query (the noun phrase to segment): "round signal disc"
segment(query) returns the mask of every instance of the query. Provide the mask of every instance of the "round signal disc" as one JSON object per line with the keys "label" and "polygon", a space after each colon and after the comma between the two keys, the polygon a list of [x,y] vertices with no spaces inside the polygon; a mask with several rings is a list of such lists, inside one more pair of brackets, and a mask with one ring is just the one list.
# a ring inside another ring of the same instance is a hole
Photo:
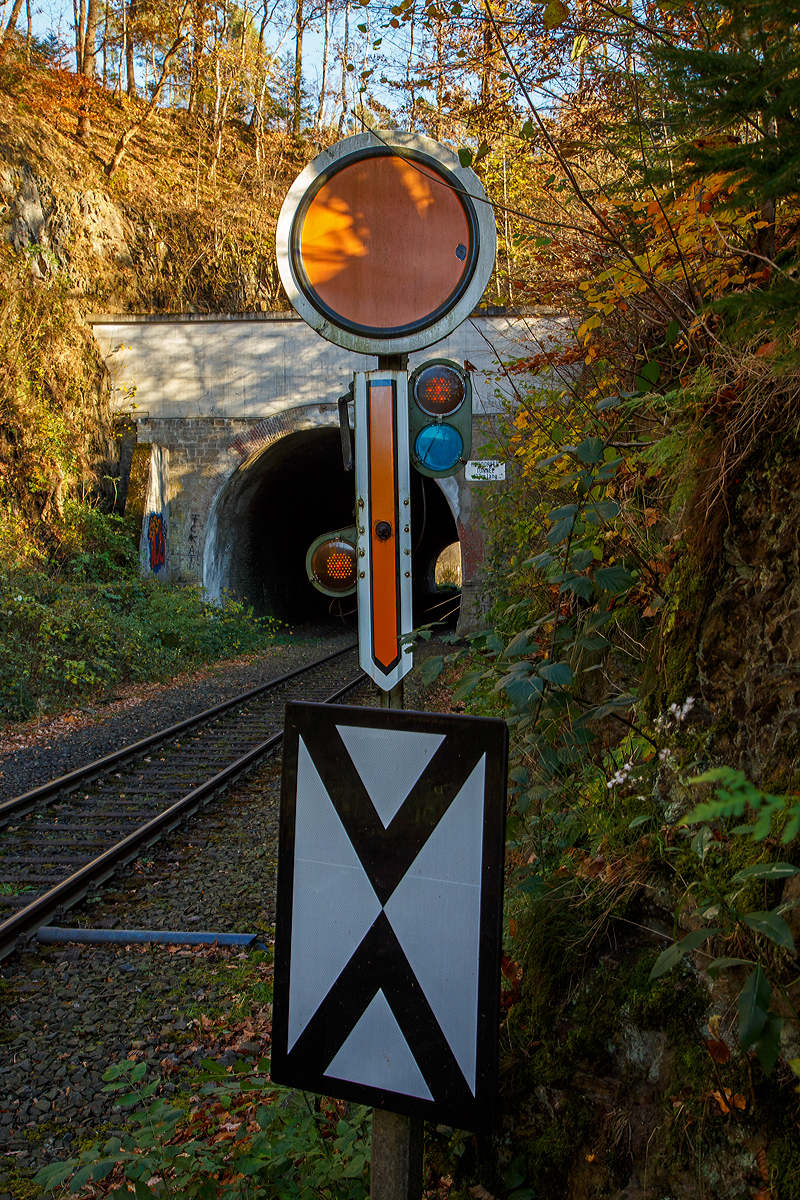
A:
{"label": "round signal disc", "polygon": [[350,136],[318,155],[298,177],[283,203],[276,233],[276,253],[283,286],[299,315],[326,339],[355,352],[387,354],[417,349],[436,343],[463,322],[480,300],[494,267],[496,232],[493,213],[480,181],[449,148],[419,135],[388,130]]}

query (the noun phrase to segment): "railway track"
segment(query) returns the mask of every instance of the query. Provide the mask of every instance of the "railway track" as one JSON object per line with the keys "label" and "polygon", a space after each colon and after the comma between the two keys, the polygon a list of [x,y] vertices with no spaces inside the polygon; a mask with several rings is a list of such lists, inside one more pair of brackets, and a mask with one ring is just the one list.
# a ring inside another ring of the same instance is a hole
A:
{"label": "railway track", "polygon": [[12,799],[0,803],[0,962],[9,955],[20,940],[78,901],[251,768],[281,742],[284,706],[288,700],[337,702],[365,678],[358,666],[355,644],[262,685]]}

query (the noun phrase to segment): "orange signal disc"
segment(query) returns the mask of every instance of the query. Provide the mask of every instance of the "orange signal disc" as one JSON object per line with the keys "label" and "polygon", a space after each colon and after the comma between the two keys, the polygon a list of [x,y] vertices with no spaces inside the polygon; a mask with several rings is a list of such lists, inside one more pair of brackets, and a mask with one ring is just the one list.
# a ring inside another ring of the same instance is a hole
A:
{"label": "orange signal disc", "polygon": [[475,262],[475,234],[457,192],[442,174],[426,164],[388,154],[361,158],[351,162],[327,178],[301,214],[298,245],[308,298],[354,330],[400,331],[429,323],[470,280]]}

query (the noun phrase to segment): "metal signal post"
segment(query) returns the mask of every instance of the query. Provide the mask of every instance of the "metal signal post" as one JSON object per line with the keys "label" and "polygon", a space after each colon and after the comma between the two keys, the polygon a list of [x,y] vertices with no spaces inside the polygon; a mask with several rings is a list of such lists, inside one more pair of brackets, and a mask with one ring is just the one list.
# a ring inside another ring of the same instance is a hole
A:
{"label": "metal signal post", "polygon": [[408,423],[407,375],[404,370],[381,370],[355,374],[356,507],[357,553],[356,561],[359,622],[360,666],[386,692],[395,687],[412,667],[412,654],[402,646],[402,638],[412,630],[411,522]]}

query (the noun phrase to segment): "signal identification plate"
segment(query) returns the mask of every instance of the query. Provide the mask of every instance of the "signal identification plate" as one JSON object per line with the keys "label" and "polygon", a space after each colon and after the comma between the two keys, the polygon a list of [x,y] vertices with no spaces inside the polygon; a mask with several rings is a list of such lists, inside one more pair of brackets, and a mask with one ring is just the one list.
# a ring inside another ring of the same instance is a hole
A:
{"label": "signal identification plate", "polygon": [[286,711],[282,785],[271,1078],[276,1082],[476,1131],[491,1128],[496,1093],[508,727],[500,720],[342,706],[290,703]]}

